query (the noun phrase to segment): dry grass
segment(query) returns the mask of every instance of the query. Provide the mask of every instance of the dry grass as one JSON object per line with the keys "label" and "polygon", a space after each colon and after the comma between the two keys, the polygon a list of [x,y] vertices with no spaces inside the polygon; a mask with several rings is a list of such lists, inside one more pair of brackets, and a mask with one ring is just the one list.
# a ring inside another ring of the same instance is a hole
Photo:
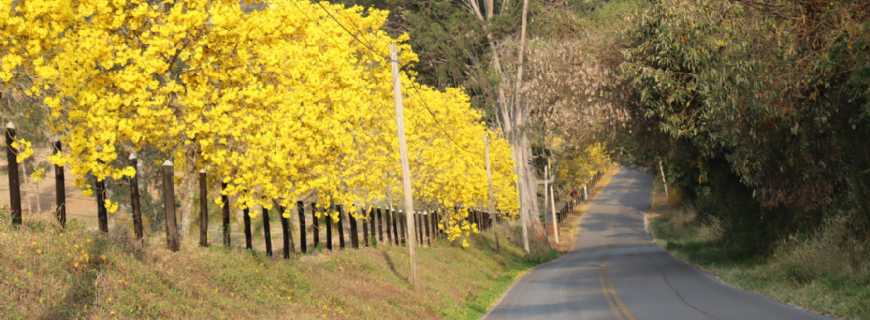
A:
{"label": "dry grass", "polygon": [[216,246],[205,249],[196,247],[191,238],[178,253],[167,252],[159,238],[152,239],[142,248],[131,240],[124,228],[113,228],[108,236],[97,234],[73,220],[66,231],[60,231],[48,221],[31,218],[18,230],[10,227],[7,213],[0,213],[0,278],[0,314],[9,319],[49,319],[64,318],[97,319],[113,318],[228,319],[254,318],[265,319],[468,319],[479,318],[521,272],[553,256],[541,255],[531,262],[512,241],[501,241],[501,251],[496,253],[489,232],[476,237],[471,248],[463,249],[439,241],[434,247],[418,249],[419,288],[411,288],[407,280],[408,259],[406,248],[390,246],[294,257],[288,261],[234,248],[226,249]]}
{"label": "dry grass", "polygon": [[722,239],[726,236],[716,223],[699,223],[695,212],[681,205],[678,193],[671,193],[671,199],[665,199],[660,184],[657,180],[652,196],[653,206],[648,216],[650,229],[657,242],[677,257],[700,267],[718,276],[724,281],[745,289],[762,293],[780,301],[844,319],[870,319],[870,263],[866,260],[870,252],[870,244],[856,239],[848,233],[849,219],[843,217],[830,219],[825,226],[813,234],[794,236],[779,244],[771,255],[751,257],[739,256],[732,253]]}

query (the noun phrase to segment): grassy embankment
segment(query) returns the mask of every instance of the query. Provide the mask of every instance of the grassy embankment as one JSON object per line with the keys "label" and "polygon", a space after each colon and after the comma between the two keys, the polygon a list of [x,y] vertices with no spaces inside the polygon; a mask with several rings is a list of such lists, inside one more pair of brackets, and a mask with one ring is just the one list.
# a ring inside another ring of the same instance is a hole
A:
{"label": "grassy embankment", "polygon": [[848,221],[832,221],[814,235],[792,238],[779,244],[773,252],[766,256],[744,257],[734,254],[722,240],[722,235],[713,223],[701,223],[693,210],[682,205],[678,194],[672,193],[670,199],[665,198],[660,182],[656,181],[652,196],[653,205],[649,217],[649,227],[659,245],[663,246],[678,258],[698,266],[714,274],[724,281],[741,288],[761,293],[783,302],[799,306],[821,313],[848,319],[870,319],[870,260],[858,256],[860,252],[866,252],[868,244],[849,240],[846,234]]}
{"label": "grassy embankment", "polygon": [[158,236],[151,239],[142,250],[128,240],[132,238],[124,228],[113,228],[107,237],[88,230],[73,220],[63,233],[51,222],[45,219],[25,217],[25,225],[17,231],[10,226],[8,213],[0,212],[0,285],[0,313],[5,319],[114,318],[236,319],[241,318],[277,319],[437,319],[477,319],[506,290],[518,275],[537,264],[556,256],[552,250],[540,250],[541,255],[528,259],[523,257],[521,249],[504,237],[507,228],[502,229],[501,252],[494,252],[491,233],[476,236],[470,249],[462,249],[440,241],[431,248],[418,249],[419,289],[413,290],[407,282],[407,252],[405,248],[392,246],[293,257],[288,261],[238,249],[225,249],[216,244],[207,249],[198,248],[191,237],[177,254],[168,252]]}

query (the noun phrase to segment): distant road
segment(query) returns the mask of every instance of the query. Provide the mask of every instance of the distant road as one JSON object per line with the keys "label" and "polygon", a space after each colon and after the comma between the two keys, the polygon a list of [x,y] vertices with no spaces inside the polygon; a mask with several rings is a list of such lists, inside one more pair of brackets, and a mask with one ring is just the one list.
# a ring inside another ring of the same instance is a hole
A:
{"label": "distant road", "polygon": [[625,320],[644,319],[676,320],[683,319],[734,319],[738,320],[801,319],[828,319],[787,305],[781,304],[766,297],[727,286],[710,276],[671,257],[667,252],[653,244],[644,229],[643,213],[649,206],[652,177],[639,171],[623,168],[590,204],[582,223],[575,250],[549,263],[539,266],[514,285],[499,304],[487,315],[486,319],[621,319]]}

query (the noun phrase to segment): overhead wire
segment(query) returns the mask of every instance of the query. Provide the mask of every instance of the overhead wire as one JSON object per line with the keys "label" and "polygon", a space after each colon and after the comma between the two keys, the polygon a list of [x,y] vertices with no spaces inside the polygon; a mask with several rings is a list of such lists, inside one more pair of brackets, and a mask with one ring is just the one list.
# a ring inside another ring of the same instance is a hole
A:
{"label": "overhead wire", "polygon": [[[367,50],[375,57],[386,61],[400,63],[397,61],[392,61],[391,59],[387,59],[375,50],[373,46],[360,38],[359,35],[365,34],[360,29],[360,28],[347,19],[353,27],[356,33],[347,28],[339,19],[320,2],[316,2],[316,5],[325,13],[343,30],[347,33]],[[469,151],[462,146],[446,131],[441,122],[429,106],[426,100],[421,93],[422,89],[416,81],[411,81],[411,88],[415,90],[423,107],[436,123],[438,128],[447,138],[454,145],[461,151],[477,156],[477,153]],[[303,12],[305,11],[303,10],[296,5],[299,10]]]}

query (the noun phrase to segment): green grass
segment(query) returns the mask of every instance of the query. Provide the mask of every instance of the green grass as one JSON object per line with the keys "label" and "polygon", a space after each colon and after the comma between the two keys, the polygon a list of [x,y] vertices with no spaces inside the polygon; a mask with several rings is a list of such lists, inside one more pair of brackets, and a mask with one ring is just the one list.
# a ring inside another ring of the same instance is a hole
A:
{"label": "green grass", "polygon": [[665,248],[676,257],[711,272],[726,282],[744,289],[761,293],[783,302],[800,306],[809,310],[845,319],[870,319],[870,264],[865,253],[867,244],[858,242],[844,247],[841,242],[843,238],[837,229],[848,222],[833,222],[814,236],[795,237],[779,245],[772,254],[766,256],[748,255],[742,250],[726,243],[715,225],[698,223],[693,211],[676,205],[666,207],[659,183],[653,191],[653,206],[650,230],[659,245]]}
{"label": "green grass", "polygon": [[160,237],[154,237],[140,250],[123,228],[113,228],[108,236],[97,234],[72,221],[66,231],[59,231],[51,221],[25,218],[25,225],[17,229],[10,226],[7,218],[0,218],[0,280],[0,314],[9,319],[56,318],[186,319],[191,318],[235,319],[242,318],[279,319],[434,319],[468,319],[481,317],[518,276],[538,263],[555,257],[551,250],[542,250],[536,257],[526,258],[519,247],[502,239],[502,250],[494,251],[491,234],[478,235],[469,249],[463,249],[441,241],[431,248],[418,248],[418,288],[412,288],[407,281],[408,257],[406,248],[388,246],[293,257],[288,261],[236,248],[224,249],[217,244],[205,249],[196,247],[193,240],[184,243],[182,250],[176,253],[166,251]]}

